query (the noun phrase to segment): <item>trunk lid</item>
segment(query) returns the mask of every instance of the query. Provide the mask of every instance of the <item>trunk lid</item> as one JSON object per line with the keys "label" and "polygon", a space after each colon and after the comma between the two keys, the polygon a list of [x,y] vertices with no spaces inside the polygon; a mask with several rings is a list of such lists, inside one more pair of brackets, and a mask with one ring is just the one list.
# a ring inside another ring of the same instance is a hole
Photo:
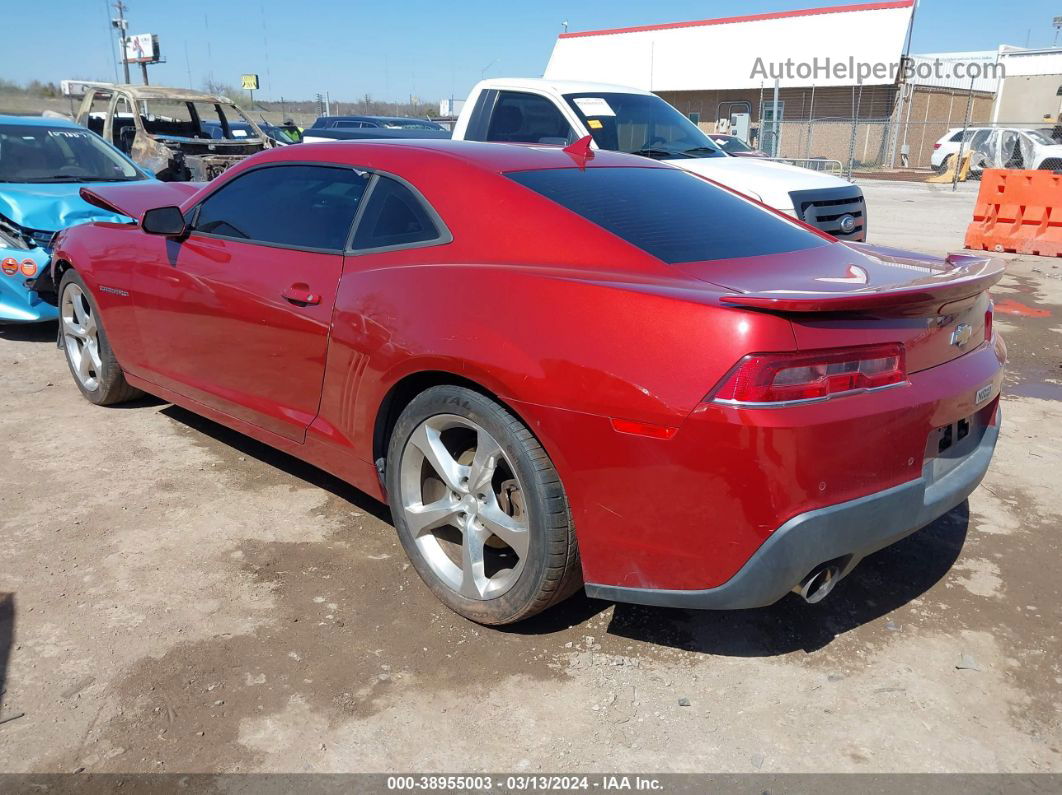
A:
{"label": "trunk lid", "polygon": [[1003,276],[1003,263],[981,255],[951,254],[944,258],[857,243],[831,243],[788,254],[734,260],[680,264],[675,266],[693,277],[710,282],[728,291],[721,299],[725,305],[785,314],[792,322],[798,347],[803,350],[880,342],[900,342],[905,345],[908,372],[915,372],[942,364],[978,347],[985,339],[985,314],[990,305],[987,290]]}

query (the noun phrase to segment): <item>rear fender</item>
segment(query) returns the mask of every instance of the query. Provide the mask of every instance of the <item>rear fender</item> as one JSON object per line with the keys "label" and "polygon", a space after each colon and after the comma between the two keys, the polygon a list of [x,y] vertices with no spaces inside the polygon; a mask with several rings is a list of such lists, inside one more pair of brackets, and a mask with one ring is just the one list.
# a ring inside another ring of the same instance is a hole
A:
{"label": "rear fender", "polygon": [[[573,269],[460,265],[418,265],[352,271],[350,258],[336,300],[320,418],[366,460],[381,404],[394,384],[413,372],[431,370],[450,372],[480,385],[503,400],[562,407],[570,411],[677,427],[742,355],[753,350],[793,350],[795,343],[791,323],[783,317],[721,307],[702,282],[683,291],[660,284],[632,284],[632,274],[583,273]],[[455,292],[461,283],[470,289]]]}

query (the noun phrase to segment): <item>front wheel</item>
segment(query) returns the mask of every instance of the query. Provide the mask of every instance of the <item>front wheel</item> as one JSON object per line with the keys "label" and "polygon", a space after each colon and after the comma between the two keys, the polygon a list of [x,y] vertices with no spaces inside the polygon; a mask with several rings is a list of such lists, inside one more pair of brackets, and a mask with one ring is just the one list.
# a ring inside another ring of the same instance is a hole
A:
{"label": "front wheel", "polygon": [[404,409],[393,432],[388,451],[386,473],[389,498],[398,535],[415,569],[434,594],[453,611],[481,624],[498,625],[512,623],[531,616],[566,598],[581,585],[578,552],[566,497],[558,475],[544,449],[526,426],[499,404],[474,391],[454,386],[436,386],[420,394]]}
{"label": "front wheel", "polygon": [[84,397],[96,405],[109,405],[134,399],[144,394],[126,382],[123,372],[112,351],[103,328],[98,307],[81,276],[71,267],[64,273],[59,286],[60,339],[71,374]]}

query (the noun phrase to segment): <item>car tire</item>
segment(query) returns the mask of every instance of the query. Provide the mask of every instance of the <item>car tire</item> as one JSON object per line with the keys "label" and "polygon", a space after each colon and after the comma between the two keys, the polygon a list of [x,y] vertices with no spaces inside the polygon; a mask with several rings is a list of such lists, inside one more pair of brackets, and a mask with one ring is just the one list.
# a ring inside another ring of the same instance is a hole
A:
{"label": "car tire", "polygon": [[464,387],[445,385],[430,388],[413,399],[399,416],[388,445],[385,479],[394,522],[405,551],[422,580],[443,603],[462,616],[484,625],[503,625],[523,620],[567,598],[581,586],[581,567],[568,501],[558,474],[542,445],[521,421],[494,400]]}
{"label": "car tire", "polygon": [[105,406],[124,402],[143,396],[143,392],[129,385],[108,341],[97,304],[87,286],[75,269],[68,268],[61,279],[59,289],[59,339],[69,368],[75,383],[85,398],[95,405]]}
{"label": "car tire", "polygon": [[935,168],[936,172],[940,174],[945,173],[948,169],[950,165],[954,160],[955,155],[948,154],[941,162],[940,165]]}

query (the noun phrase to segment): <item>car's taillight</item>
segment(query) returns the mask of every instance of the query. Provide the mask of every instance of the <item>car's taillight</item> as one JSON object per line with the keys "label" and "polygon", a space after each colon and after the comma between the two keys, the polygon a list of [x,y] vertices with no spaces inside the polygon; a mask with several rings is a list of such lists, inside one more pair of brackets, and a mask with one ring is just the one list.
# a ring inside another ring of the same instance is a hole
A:
{"label": "car's taillight", "polygon": [[988,308],[985,313],[984,328],[984,337],[985,341],[991,341],[993,333],[993,322],[994,306],[993,302],[989,302]]}
{"label": "car's taillight", "polygon": [[800,352],[750,354],[745,356],[708,398],[712,401],[742,405],[782,404],[797,401],[823,400],[844,394],[902,384],[907,380],[903,345],[889,344]]}
{"label": "car's taillight", "polygon": [[934,143],[933,145],[933,149],[936,150],[940,148],[942,144],[938,143]]}

